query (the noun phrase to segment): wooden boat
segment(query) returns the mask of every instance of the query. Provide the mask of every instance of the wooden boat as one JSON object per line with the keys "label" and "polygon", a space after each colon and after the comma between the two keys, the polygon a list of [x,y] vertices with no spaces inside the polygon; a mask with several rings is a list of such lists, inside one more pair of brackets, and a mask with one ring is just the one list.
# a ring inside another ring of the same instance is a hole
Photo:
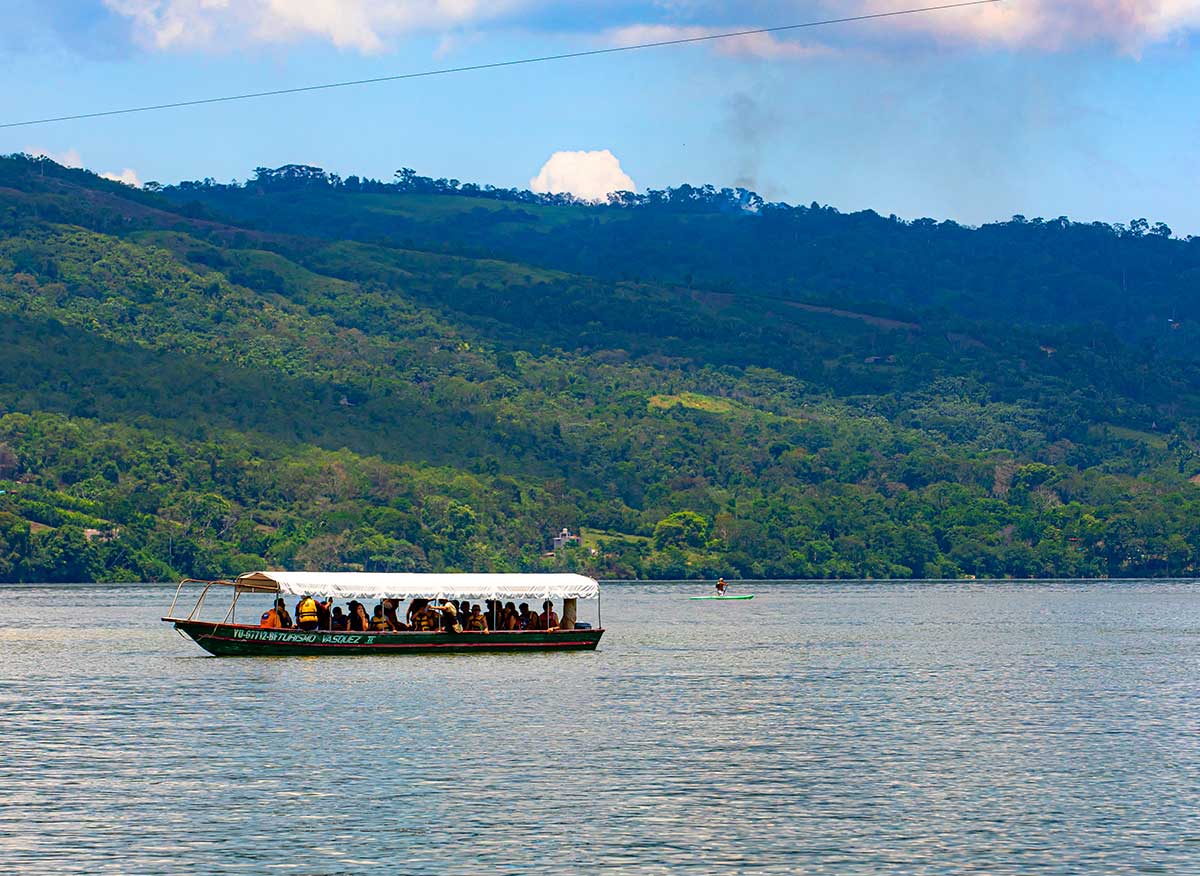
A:
{"label": "wooden boat", "polygon": [[[198,581],[192,578],[181,581],[167,615],[161,618],[214,656],[291,656],[510,652],[595,650],[605,630],[599,624],[599,585],[594,579],[572,574],[452,574],[260,572],[245,573],[234,580]],[[570,621],[572,628],[548,631],[436,632],[351,632],[292,629],[270,629],[235,621],[238,599],[246,593],[279,596],[323,596],[338,600],[429,599],[524,601],[540,607],[544,600],[563,599],[563,623]],[[207,596],[214,586],[232,588],[232,600],[222,620],[205,620],[200,617]],[[577,599],[597,599],[597,628],[573,622]],[[193,610],[185,617],[174,615],[183,587],[187,584],[204,584]]]}

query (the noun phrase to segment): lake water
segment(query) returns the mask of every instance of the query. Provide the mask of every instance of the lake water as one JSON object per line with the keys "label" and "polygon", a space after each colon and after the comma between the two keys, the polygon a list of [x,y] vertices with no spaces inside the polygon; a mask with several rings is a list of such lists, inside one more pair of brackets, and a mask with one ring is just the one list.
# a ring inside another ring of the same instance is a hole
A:
{"label": "lake water", "polygon": [[690,602],[700,585],[615,585],[604,588],[605,637],[597,653],[215,660],[157,620],[171,600],[162,587],[0,586],[0,873],[358,873],[375,867],[386,873],[880,874],[1200,873],[1200,585],[1150,582],[890,584],[756,584],[753,602]]}

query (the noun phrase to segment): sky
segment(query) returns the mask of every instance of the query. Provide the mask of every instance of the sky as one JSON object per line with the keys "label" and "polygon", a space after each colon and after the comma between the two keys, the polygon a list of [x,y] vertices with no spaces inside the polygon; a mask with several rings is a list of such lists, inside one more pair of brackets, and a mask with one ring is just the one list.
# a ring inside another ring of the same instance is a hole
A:
{"label": "sky", "polygon": [[[215,105],[0,130],[0,152],[43,154],[135,184],[205,178],[246,179],[255,167],[299,163],[388,180],[402,166],[430,176],[599,197],[607,190],[662,188],[683,183],[746,186],[773,200],[978,224],[1018,214],[1106,222],[1165,221],[1179,236],[1200,233],[1200,0],[1002,0],[984,5],[704,43]],[[937,0],[573,0],[8,0],[0,33],[0,124],[29,119],[475,64],[911,8]]]}

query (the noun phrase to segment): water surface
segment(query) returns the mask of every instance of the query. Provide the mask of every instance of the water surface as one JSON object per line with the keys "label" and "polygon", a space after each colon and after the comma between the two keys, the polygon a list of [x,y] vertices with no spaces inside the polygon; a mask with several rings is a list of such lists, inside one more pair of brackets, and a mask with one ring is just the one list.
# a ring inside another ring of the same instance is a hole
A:
{"label": "water surface", "polygon": [[1200,587],[1185,582],[874,584],[758,584],[753,602],[690,602],[699,585],[621,585],[604,588],[605,639],[596,653],[214,660],[159,621],[171,592],[157,587],[0,586],[0,873],[362,873],[571,873],[945,873],[1200,873],[1200,727],[1197,717]]}

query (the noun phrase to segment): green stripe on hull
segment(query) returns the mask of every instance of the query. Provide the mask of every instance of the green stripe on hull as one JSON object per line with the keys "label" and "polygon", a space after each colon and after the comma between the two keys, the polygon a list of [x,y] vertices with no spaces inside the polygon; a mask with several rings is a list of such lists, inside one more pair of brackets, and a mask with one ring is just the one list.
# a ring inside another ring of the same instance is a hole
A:
{"label": "green stripe on hull", "polygon": [[604,630],[582,630],[543,632],[508,632],[447,634],[443,633],[361,633],[263,629],[256,627],[164,618],[214,656],[296,656],[412,654],[595,650]]}

